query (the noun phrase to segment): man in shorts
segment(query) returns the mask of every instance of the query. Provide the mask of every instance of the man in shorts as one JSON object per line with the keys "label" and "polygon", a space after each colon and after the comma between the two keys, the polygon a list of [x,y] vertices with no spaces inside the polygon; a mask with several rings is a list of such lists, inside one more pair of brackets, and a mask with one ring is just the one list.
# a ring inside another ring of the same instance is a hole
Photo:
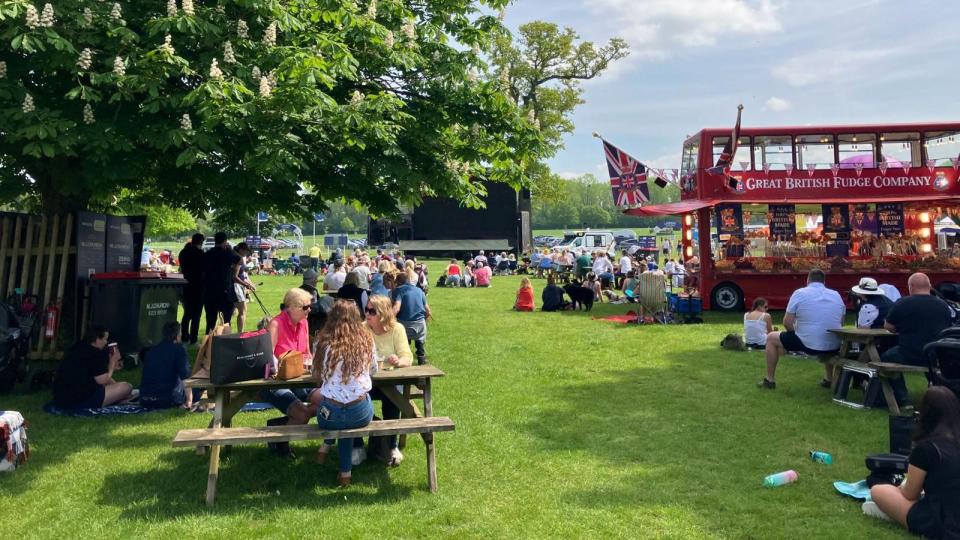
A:
{"label": "man in shorts", "polygon": [[[793,292],[789,300],[784,319],[785,331],[768,333],[765,352],[766,362],[766,377],[757,385],[762,388],[772,389],[776,388],[775,373],[779,357],[789,352],[798,352],[813,356],[831,354],[840,348],[840,338],[828,330],[842,327],[846,308],[839,292],[825,287],[825,273],[818,268],[808,272],[807,286]],[[825,376],[820,385],[830,388],[833,374],[832,366],[825,364]]]}

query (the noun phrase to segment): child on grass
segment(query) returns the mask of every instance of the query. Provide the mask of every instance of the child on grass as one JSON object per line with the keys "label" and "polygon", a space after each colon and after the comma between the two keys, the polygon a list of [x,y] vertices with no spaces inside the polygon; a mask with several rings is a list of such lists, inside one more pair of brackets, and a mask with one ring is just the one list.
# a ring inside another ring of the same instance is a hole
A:
{"label": "child on grass", "polygon": [[521,279],[520,288],[518,291],[513,309],[517,311],[525,311],[530,312],[534,311],[534,292],[529,278],[525,277]]}

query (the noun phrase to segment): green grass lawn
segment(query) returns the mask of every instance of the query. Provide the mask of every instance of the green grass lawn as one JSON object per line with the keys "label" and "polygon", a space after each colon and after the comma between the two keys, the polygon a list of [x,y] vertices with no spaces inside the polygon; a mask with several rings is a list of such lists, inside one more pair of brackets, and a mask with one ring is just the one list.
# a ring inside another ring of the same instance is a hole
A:
{"label": "green grass lawn", "polygon": [[[428,355],[448,376],[434,382],[435,414],[453,418],[457,432],[436,435],[440,492],[428,493],[423,442],[411,436],[401,468],[388,470],[375,461],[354,468],[354,486],[341,491],[335,487],[335,465],[316,466],[311,459],[315,444],[294,444],[299,459],[289,463],[269,455],[264,447],[239,447],[223,460],[215,508],[204,506],[207,460],[188,449],[173,449],[170,442],[178,429],[205,427],[211,416],[173,410],[127,417],[57,418],[40,411],[50,392],[0,396],[0,408],[21,410],[29,420],[33,458],[17,472],[0,476],[0,506],[8,509],[16,533],[29,538],[160,538],[449,537],[886,538],[904,537],[897,527],[862,516],[858,503],[834,493],[833,480],[857,481],[865,476],[864,455],[887,450],[886,411],[857,411],[831,404],[826,390],[816,386],[823,369],[814,361],[789,358],[782,361],[775,392],[755,388],[762,372],[762,353],[724,353],[717,345],[726,332],[740,331],[740,317],[708,314],[703,325],[637,327],[592,320],[593,316],[626,312],[626,306],[596,305],[592,313],[517,313],[510,310],[519,277],[497,277],[492,289],[433,289],[428,297],[436,318],[429,327]],[[264,301],[274,307],[294,277],[263,277]],[[798,470],[800,482],[772,490],[760,486],[764,475],[788,469]],[[234,425],[262,425],[277,412],[239,413]],[[824,450],[834,455],[832,467],[812,463],[809,450]],[[138,370],[125,370],[120,377],[136,382]],[[922,381],[911,380],[915,398]],[[543,280],[534,280],[538,301]],[[435,276],[441,263],[431,264]]]}

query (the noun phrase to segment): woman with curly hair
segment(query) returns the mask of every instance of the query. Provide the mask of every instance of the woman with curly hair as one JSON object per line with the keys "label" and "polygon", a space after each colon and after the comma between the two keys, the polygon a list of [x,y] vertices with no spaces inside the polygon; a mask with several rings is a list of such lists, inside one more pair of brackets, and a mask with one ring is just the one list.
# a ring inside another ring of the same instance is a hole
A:
{"label": "woman with curly hair", "polygon": [[[372,388],[371,373],[377,370],[374,338],[369,328],[362,324],[356,305],[352,300],[336,300],[321,333],[316,353],[320,361],[314,363],[314,376],[320,385],[320,401],[317,408],[318,426],[322,429],[339,430],[367,426],[372,419],[373,411],[369,393]],[[348,486],[351,482],[353,438],[345,438],[338,441],[339,473],[336,480],[341,487]],[[316,460],[319,464],[325,462],[334,440],[328,438],[317,452]]]}

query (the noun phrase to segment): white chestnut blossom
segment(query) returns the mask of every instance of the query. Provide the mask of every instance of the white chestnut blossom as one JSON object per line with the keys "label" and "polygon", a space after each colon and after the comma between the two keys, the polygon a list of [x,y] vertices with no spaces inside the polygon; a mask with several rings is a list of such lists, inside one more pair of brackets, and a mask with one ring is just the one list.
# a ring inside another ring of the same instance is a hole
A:
{"label": "white chestnut blossom", "polygon": [[259,83],[259,95],[262,97],[269,97],[271,93],[272,88],[268,77],[261,77]]}
{"label": "white chestnut blossom", "polygon": [[182,9],[185,15],[191,16],[195,15],[194,5],[192,0],[182,0]]}
{"label": "white chestnut blossom", "polygon": [[5,61],[0,61],[0,79],[6,78],[7,72],[7,65]]}
{"label": "white chestnut blossom", "polygon": [[255,66],[252,69],[252,75],[253,79],[258,80],[261,78],[261,71],[259,67]]}
{"label": "white chestnut blossom", "polygon": [[185,131],[189,131],[193,129],[192,122],[189,114],[184,113],[182,116],[180,122],[180,128]]}
{"label": "white chestnut blossom", "polygon": [[178,14],[178,8],[175,0],[168,0],[167,5],[167,17],[176,17]]}
{"label": "white chestnut blossom", "polygon": [[532,123],[536,120],[536,114],[534,109],[530,109],[528,112],[527,116],[527,120]]}
{"label": "white chestnut blossom", "polygon": [[92,10],[87,6],[83,11],[83,16],[86,27],[92,25],[94,18]]}
{"label": "white chestnut blossom", "polygon": [[110,15],[111,19],[118,20],[122,18],[122,9],[120,3],[114,3],[111,10]]}
{"label": "white chestnut blossom", "polygon": [[35,29],[41,26],[39,15],[36,9],[33,5],[27,5],[25,12],[25,24],[31,29]]}
{"label": "white chestnut blossom", "polygon": [[350,101],[351,105],[358,105],[364,101],[364,94],[358,90],[354,90]]}
{"label": "white chestnut blossom", "polygon": [[367,16],[371,18],[375,18],[377,13],[377,0],[371,0],[366,12]]}
{"label": "white chestnut blossom", "polygon": [[276,46],[277,38],[277,24],[275,21],[270,23],[266,30],[264,34],[263,41],[264,44],[271,47]]}
{"label": "white chestnut blossom", "polygon": [[222,78],[223,74],[218,65],[217,59],[213,57],[211,64],[209,72],[209,77],[213,79],[217,79]]}
{"label": "white chestnut blossom", "polygon": [[53,26],[55,22],[54,9],[50,3],[46,3],[43,8],[40,19],[40,26],[48,28]]}
{"label": "white chestnut blossom", "polygon": [[474,56],[479,56],[481,52],[481,50],[479,44],[475,43],[474,43],[471,49],[471,51]]}
{"label": "white chestnut blossom", "polygon": [[172,45],[172,36],[168,34],[164,38],[164,44],[160,48],[161,50],[173,55],[175,54],[175,49]]}
{"label": "white chestnut blossom", "polygon": [[467,72],[466,77],[467,81],[471,83],[476,82],[478,78],[478,74],[476,69],[472,68]]}
{"label": "white chestnut blossom", "polygon": [[388,49],[392,49],[394,47],[395,43],[395,37],[393,32],[392,31],[388,31],[384,41],[385,45]]}
{"label": "white chestnut blossom", "polygon": [[237,20],[237,34],[239,38],[246,39],[249,37],[249,29],[247,23],[243,19]]}
{"label": "white chestnut blossom", "polygon": [[416,36],[416,30],[414,21],[412,19],[408,19],[401,28],[402,32],[407,39],[407,40],[411,41],[415,40]]}
{"label": "white chestnut blossom", "polygon": [[224,45],[224,50],[223,59],[225,63],[232,64],[236,63],[236,59],[234,51],[232,45],[230,41],[226,41]]}
{"label": "white chestnut blossom", "polygon": [[35,109],[34,101],[31,95],[26,94],[24,99],[22,103],[22,113],[27,114],[34,111]]}
{"label": "white chestnut blossom", "polygon": [[95,117],[91,105],[88,103],[83,106],[83,122],[88,125],[95,123]]}
{"label": "white chestnut blossom", "polygon": [[92,51],[88,48],[84,48],[79,56],[76,64],[81,70],[85,71],[90,69],[92,65]]}
{"label": "white chestnut blossom", "polygon": [[114,61],[113,68],[113,74],[118,77],[122,77],[125,76],[125,63],[122,57],[117,56]]}
{"label": "white chestnut blossom", "polygon": [[506,16],[505,9],[500,9],[498,15],[498,21],[503,22],[505,19],[505,14]]}

